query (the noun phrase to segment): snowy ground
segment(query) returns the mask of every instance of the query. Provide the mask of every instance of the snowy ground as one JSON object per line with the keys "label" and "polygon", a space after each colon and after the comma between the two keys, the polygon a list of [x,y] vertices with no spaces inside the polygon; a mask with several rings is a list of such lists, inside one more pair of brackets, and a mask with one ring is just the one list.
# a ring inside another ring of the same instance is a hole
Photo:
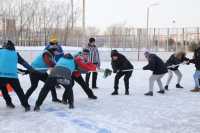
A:
{"label": "snowy ground", "polygon": [[[124,85],[122,79],[120,83],[120,96],[111,96],[110,94],[113,90],[114,73],[111,77],[103,80],[102,75],[99,75],[98,83],[99,89],[93,92],[98,96],[98,100],[89,100],[82,90],[77,84],[74,88],[75,100],[75,109],[69,110],[67,106],[51,102],[51,96],[49,95],[41,108],[41,112],[30,112],[24,113],[24,109],[20,105],[15,93],[10,94],[17,108],[13,110],[6,108],[3,98],[0,98],[0,133],[79,133],[199,133],[200,131],[200,101],[199,103],[200,93],[192,93],[188,91],[194,87],[192,76],[195,68],[191,65],[189,66],[182,66],[180,68],[184,75],[182,85],[184,85],[185,89],[175,89],[175,83],[176,79],[174,76],[174,80],[170,86],[170,91],[163,95],[158,94],[155,92],[155,97],[145,97],[143,94],[148,91],[148,79],[151,73],[151,72],[139,70],[135,71],[130,81],[130,88],[131,96],[124,96]],[[25,76],[19,78],[25,92],[30,85],[29,78]],[[37,91],[32,96],[29,102],[33,106],[38,95],[40,88],[43,84],[41,82]],[[144,62],[134,62],[135,68],[140,68],[147,63]],[[60,99],[64,89],[57,90]],[[110,67],[108,63],[104,63],[102,67]],[[158,90],[156,83],[155,85],[155,91]],[[167,74],[163,80],[165,84]]]}

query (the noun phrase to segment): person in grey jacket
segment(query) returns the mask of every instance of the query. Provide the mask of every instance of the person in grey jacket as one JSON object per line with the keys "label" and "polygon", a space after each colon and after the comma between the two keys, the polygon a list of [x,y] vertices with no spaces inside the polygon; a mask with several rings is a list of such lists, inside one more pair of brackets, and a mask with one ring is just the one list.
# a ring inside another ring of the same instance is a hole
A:
{"label": "person in grey jacket", "polygon": [[[89,60],[91,62],[97,66],[99,69],[100,67],[100,58],[99,54],[98,49],[95,44],[95,40],[94,38],[90,38],[89,41],[87,49],[90,51]],[[89,88],[89,81],[91,73],[92,73],[92,87],[93,89],[97,89],[98,88],[97,86],[97,82],[96,84],[97,80],[97,77],[98,73],[96,72],[88,72],[86,75],[86,79],[85,79],[88,86]]]}
{"label": "person in grey jacket", "polygon": [[162,60],[157,55],[153,54],[149,53],[151,52],[146,51],[144,54],[147,59],[149,63],[149,64],[143,67],[143,70],[149,70],[153,72],[153,73],[150,78],[149,81],[149,92],[145,93],[146,96],[153,96],[153,89],[154,83],[156,80],[160,89],[160,91],[158,91],[158,93],[163,94],[165,93],[162,83],[161,79],[162,79],[165,74],[168,71],[166,66]]}

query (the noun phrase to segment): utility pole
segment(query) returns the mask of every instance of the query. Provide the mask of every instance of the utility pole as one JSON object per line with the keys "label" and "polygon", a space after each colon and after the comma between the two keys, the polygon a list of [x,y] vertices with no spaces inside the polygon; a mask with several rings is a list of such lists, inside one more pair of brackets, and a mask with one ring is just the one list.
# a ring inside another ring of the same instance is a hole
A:
{"label": "utility pole", "polygon": [[74,0],[71,0],[71,18],[72,19],[71,22],[72,20],[71,28],[73,32],[74,26]]}
{"label": "utility pole", "polygon": [[82,19],[82,31],[83,29],[82,34],[82,41],[83,39],[82,43],[83,42],[82,46],[84,47],[85,36],[86,32],[85,19],[85,0],[83,0],[83,5],[82,9],[83,7],[82,12],[83,13],[82,16],[83,14]]}
{"label": "utility pole", "polygon": [[147,7],[147,24],[145,25],[147,25],[146,29],[147,27],[146,32],[147,30],[147,36],[146,34],[147,38],[146,37],[147,41],[146,39],[147,44],[147,48],[150,48],[149,43],[149,21],[150,9],[151,7],[159,5],[159,3],[154,3],[150,5]]}

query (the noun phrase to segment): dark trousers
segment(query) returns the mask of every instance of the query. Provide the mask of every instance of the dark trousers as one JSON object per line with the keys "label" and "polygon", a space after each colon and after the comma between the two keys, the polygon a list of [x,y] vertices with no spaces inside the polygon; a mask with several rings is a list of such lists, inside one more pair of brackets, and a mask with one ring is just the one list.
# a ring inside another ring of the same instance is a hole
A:
{"label": "dark trousers", "polygon": [[96,85],[98,73],[96,72],[88,72],[90,73],[86,73],[86,84],[89,86],[90,75],[92,74],[92,88],[94,88],[98,86]]}
{"label": "dark trousers", "polygon": [[[41,106],[43,102],[48,94],[50,90],[54,89],[56,84],[57,84],[57,78],[51,77],[49,77],[46,81],[45,85],[44,85],[39,94],[38,98],[36,102],[36,106]],[[73,96],[72,83],[69,84],[71,85],[62,85],[65,89],[65,91],[63,95],[63,100],[68,100],[69,104],[73,104],[74,100]]]}
{"label": "dark trousers", "polygon": [[28,101],[24,93],[22,88],[21,87],[20,83],[18,79],[8,78],[0,78],[0,88],[2,92],[3,96],[4,100],[5,98],[6,104],[8,104],[12,103],[11,97],[9,95],[7,90],[6,85],[9,84],[12,86],[18,97],[23,107],[24,106],[25,108],[31,106],[28,103]]}
{"label": "dark trousers", "polygon": [[[30,77],[31,87],[27,90],[26,95],[27,99],[29,99],[29,98],[36,89],[38,85],[39,81],[47,82],[46,81],[48,77],[48,74],[46,73],[33,73],[29,75],[31,76]],[[52,90],[51,88],[52,100],[58,99],[57,98],[57,94],[55,88],[53,88]]]}
{"label": "dark trousers", "polygon": [[114,85],[114,89],[117,90],[120,88],[118,86],[120,78],[123,76],[124,76],[124,82],[126,91],[127,90],[129,90],[129,80],[132,74],[132,71],[127,71],[129,72],[118,72],[115,77]]}
{"label": "dark trousers", "polygon": [[84,80],[82,76],[77,77],[73,76],[72,77],[72,81],[73,83],[72,84],[74,85],[74,81],[76,81],[81,87],[87,95],[89,97],[94,96],[93,92],[89,87]]}

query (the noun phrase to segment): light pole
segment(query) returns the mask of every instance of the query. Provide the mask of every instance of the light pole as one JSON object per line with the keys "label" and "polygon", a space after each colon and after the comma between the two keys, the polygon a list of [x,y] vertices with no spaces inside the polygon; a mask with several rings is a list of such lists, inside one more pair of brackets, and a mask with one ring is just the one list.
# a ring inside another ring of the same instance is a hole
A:
{"label": "light pole", "polygon": [[83,42],[82,46],[84,47],[84,42],[85,44],[84,40],[85,42],[85,29],[86,31],[85,26],[86,28],[85,23],[85,0],[83,0],[82,14],[82,42]]}
{"label": "light pole", "polygon": [[74,26],[74,0],[71,0],[71,18],[72,19],[71,22],[72,20],[71,28],[73,32]]}
{"label": "light pole", "polygon": [[83,14],[82,19],[82,24],[83,32],[85,32],[85,0],[83,0],[83,11],[82,11],[83,13],[82,16]]}
{"label": "light pole", "polygon": [[154,6],[158,6],[160,4],[158,3],[152,3],[154,4],[150,4],[147,8],[147,26],[146,24],[147,28],[146,26],[147,30],[146,28],[147,32],[147,41],[146,39],[147,43],[147,48],[150,48],[149,43],[149,20],[150,8]]}

